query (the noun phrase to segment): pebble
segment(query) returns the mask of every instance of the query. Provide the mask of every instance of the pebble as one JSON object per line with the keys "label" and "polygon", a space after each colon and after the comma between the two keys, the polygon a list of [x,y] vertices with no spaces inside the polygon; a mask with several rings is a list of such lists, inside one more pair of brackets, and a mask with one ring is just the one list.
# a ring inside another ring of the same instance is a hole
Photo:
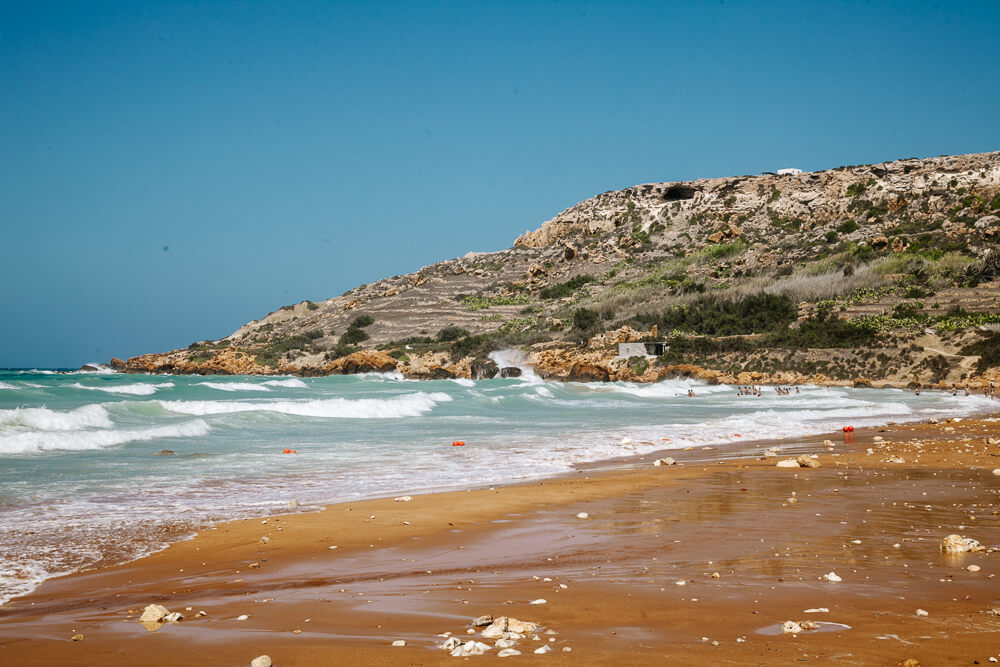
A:
{"label": "pebble", "polygon": [[671,466],[677,464],[676,460],[671,457],[667,457],[658,459],[654,462],[654,466]]}
{"label": "pebble", "polygon": [[824,607],[819,608],[812,608],[804,610],[804,613],[829,613],[829,609]]}
{"label": "pebble", "polygon": [[588,519],[590,515],[586,512],[580,512],[576,514],[576,518],[581,519]]}
{"label": "pebble", "polygon": [[179,612],[173,612],[164,617],[164,621],[175,623],[180,621],[183,619],[183,615]]}
{"label": "pebble", "polygon": [[546,645],[544,645],[533,651],[533,653],[538,654],[544,654],[549,652],[552,650],[550,646]]}
{"label": "pebble", "polygon": [[992,472],[993,475],[1000,476],[1000,468],[996,468],[998,469],[994,469]]}
{"label": "pebble", "polygon": [[967,571],[972,572],[979,572],[981,569],[980,565],[972,564],[966,567]]}
{"label": "pebble", "polygon": [[411,502],[413,497],[409,496],[400,496],[400,497],[393,498],[395,502]]}
{"label": "pebble", "polygon": [[511,657],[521,655],[521,652],[516,649],[511,648],[507,648],[498,652],[497,655],[498,658]]}
{"label": "pebble", "polygon": [[830,582],[841,582],[843,579],[834,572],[830,572],[830,573],[823,575],[822,578],[823,579]]}
{"label": "pebble", "polygon": [[515,640],[511,639],[500,638],[494,644],[496,648],[501,649],[511,648],[516,644]]}
{"label": "pebble", "polygon": [[71,641],[77,642],[80,641],[84,640],[85,638],[84,634],[79,634],[72,636]]}
{"label": "pebble", "polygon": [[269,542],[270,542],[270,538],[266,536],[264,536],[260,538],[260,542],[265,544]]}
{"label": "pebble", "polygon": [[799,468],[799,465],[795,459],[785,459],[778,461],[775,465],[779,468]]}
{"label": "pebble", "polygon": [[543,598],[533,600],[528,603],[532,605],[537,605],[546,604],[547,600]]}
{"label": "pebble", "polygon": [[239,616],[235,619],[238,621],[243,621],[248,619],[249,617],[249,615],[244,614]]}
{"label": "pebble", "polygon": [[917,617],[925,617],[929,616],[929,612],[925,610],[918,608],[915,613]]}
{"label": "pebble", "polygon": [[272,660],[270,656],[266,655],[261,655],[253,659],[250,663],[251,667],[272,667]]}
{"label": "pebble", "polygon": [[396,640],[392,642],[392,646],[395,647],[404,647],[407,645],[405,640]]}

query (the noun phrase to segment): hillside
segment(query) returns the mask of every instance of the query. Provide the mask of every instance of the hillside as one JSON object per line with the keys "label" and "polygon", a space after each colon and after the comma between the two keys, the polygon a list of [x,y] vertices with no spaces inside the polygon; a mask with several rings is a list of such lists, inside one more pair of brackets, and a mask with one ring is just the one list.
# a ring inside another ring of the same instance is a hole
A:
{"label": "hillside", "polygon": [[[997,342],[979,326],[1000,320],[1000,152],[899,161],[800,174],[771,174],[640,185],[599,195],[565,210],[498,253],[473,253],[359,287],[322,302],[292,304],[244,325],[223,340],[194,343],[188,349],[113,361],[117,369],[136,372],[321,374],[397,370],[410,377],[489,377],[498,370],[486,355],[493,350],[522,346],[543,375],[557,378],[654,380],[666,374],[690,373],[727,381],[880,381],[895,384],[979,381],[991,375]],[[662,358],[616,360],[616,341],[665,339],[671,344]]]}

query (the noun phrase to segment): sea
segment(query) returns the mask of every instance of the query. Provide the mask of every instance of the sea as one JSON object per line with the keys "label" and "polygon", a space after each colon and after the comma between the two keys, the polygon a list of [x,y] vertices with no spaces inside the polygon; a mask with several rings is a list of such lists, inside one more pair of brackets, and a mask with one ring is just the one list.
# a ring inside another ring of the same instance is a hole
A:
{"label": "sea", "polygon": [[[967,416],[995,411],[995,402],[981,396],[952,396],[947,392],[805,386],[781,396],[766,386],[761,397],[738,396],[737,387],[678,380],[650,384],[544,382],[525,367],[522,377],[509,379],[412,381],[391,373],[320,377],[123,375],[109,372],[64,372],[49,370],[0,370],[0,605],[35,588],[40,582],[58,575],[139,558],[218,521],[291,511],[310,511],[331,503],[430,491],[474,488],[561,475],[588,463],[667,450],[770,438],[791,447],[796,437],[858,427],[923,420],[933,416]],[[513,352],[498,353],[501,366],[522,363]]]}

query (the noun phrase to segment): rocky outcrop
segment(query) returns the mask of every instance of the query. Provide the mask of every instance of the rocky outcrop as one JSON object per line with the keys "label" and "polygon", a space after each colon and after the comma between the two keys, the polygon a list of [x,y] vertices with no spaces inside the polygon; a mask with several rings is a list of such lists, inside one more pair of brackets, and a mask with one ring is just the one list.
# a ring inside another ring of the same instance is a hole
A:
{"label": "rocky outcrop", "polygon": [[[437,262],[409,275],[392,276],[322,301],[293,303],[245,324],[224,339],[196,343],[186,349],[111,361],[112,368],[123,372],[225,374],[398,372],[413,378],[488,378],[501,371],[484,358],[487,350],[548,340],[530,352],[542,376],[558,379],[650,382],[666,376],[695,377],[680,365],[666,368],[656,360],[619,360],[613,347],[618,343],[662,339],[659,332],[634,329],[637,316],[661,313],[701,294],[730,298],[754,290],[786,295],[797,283],[843,285],[842,301],[858,286],[897,287],[895,296],[853,299],[841,307],[843,318],[886,316],[897,304],[912,305],[904,273],[885,273],[856,285],[845,279],[881,262],[907,273],[914,248],[953,248],[965,255],[949,265],[951,284],[921,306],[942,314],[956,307],[976,313],[1000,313],[1000,283],[985,283],[1000,276],[1000,152],[836,168],[820,172],[757,175],[640,185],[602,194],[575,205],[517,239],[513,248]],[[889,353],[906,362],[873,367],[872,358],[882,350],[809,350],[791,363],[789,350],[678,357],[700,371],[699,380],[747,384],[820,382],[899,383],[902,377],[925,384],[980,382],[995,371],[975,368],[976,359],[959,355],[962,346],[923,342],[912,332]],[[798,297],[801,320],[816,310],[828,295]]]}
{"label": "rocky outcrop", "polygon": [[361,350],[327,364],[322,369],[328,374],[353,374],[374,372],[379,373],[386,373],[397,369],[398,361],[387,353],[383,351],[377,351]]}

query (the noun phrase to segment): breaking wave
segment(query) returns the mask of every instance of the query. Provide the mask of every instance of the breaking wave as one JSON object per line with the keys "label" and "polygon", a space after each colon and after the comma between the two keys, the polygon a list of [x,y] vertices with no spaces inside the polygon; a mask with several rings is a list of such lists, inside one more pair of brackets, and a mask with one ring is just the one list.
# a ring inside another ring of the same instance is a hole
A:
{"label": "breaking wave", "polygon": [[152,395],[161,388],[166,388],[175,387],[174,383],[170,382],[155,384],[137,383],[122,385],[94,386],[87,386],[78,382],[68,386],[79,389],[98,391],[115,394],[142,395]]}
{"label": "breaking wave", "polygon": [[96,450],[137,441],[146,441],[160,438],[195,437],[206,435],[211,429],[207,423],[200,419],[185,423],[144,429],[126,430],[62,431],[36,431],[5,433],[0,434],[0,454],[20,454],[61,450],[65,451]]}
{"label": "breaking wave", "polygon": [[288,378],[284,379],[269,380],[261,383],[265,385],[289,388],[306,388],[309,386],[304,382],[297,378]]}
{"label": "breaking wave", "polygon": [[442,392],[426,393],[421,392],[385,399],[346,399],[340,398],[300,401],[251,402],[247,401],[157,401],[161,406],[171,412],[193,415],[210,415],[246,412],[272,412],[300,416],[328,418],[361,419],[384,419],[420,416],[430,411],[439,403],[451,401],[452,397]]}
{"label": "breaking wave", "polygon": [[270,391],[270,389],[262,384],[253,383],[231,382],[200,382],[196,384],[218,390],[231,392],[246,391]]}
{"label": "breaking wave", "polygon": [[112,422],[106,410],[101,405],[85,405],[70,411],[64,412],[55,411],[45,407],[35,408],[18,408],[11,410],[0,410],[0,442],[2,442],[7,430],[18,427],[33,429],[37,431],[74,431],[89,428],[109,428],[113,426]]}

